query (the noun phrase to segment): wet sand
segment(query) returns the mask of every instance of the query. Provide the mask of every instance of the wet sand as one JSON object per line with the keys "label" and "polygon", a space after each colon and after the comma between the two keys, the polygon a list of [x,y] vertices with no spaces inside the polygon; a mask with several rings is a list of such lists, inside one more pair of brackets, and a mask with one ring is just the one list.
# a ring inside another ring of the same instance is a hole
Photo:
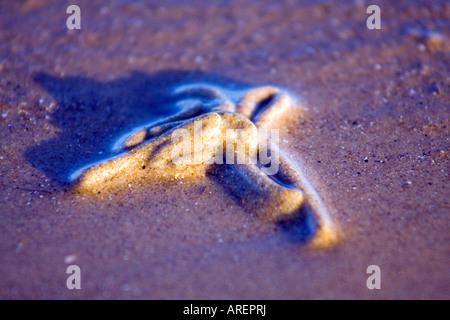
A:
{"label": "wet sand", "polygon": [[[164,5],[114,1],[108,6],[78,0],[82,13],[82,30],[66,30],[66,4],[55,1],[0,1],[0,299],[104,299],[131,298],[156,299],[396,299],[450,298],[449,253],[449,46],[450,6],[443,1],[380,1],[382,30],[366,29],[366,6],[363,1],[231,1],[213,5],[209,2],[165,1]],[[172,86],[196,81],[205,81],[231,87],[241,87],[271,84],[284,87],[301,97],[305,111],[302,117],[294,117],[281,129],[281,145],[303,168],[338,223],[344,238],[334,247],[327,250],[312,250],[298,241],[295,229],[270,223],[245,211],[214,178],[207,177],[190,181],[141,181],[123,189],[93,197],[73,192],[67,183],[70,173],[85,165],[110,156],[110,146],[124,133],[153,119],[173,113],[173,102],[167,93]],[[71,264],[81,266],[82,290],[66,289],[66,267]],[[367,267],[374,264],[381,267],[381,290],[366,289]]]}

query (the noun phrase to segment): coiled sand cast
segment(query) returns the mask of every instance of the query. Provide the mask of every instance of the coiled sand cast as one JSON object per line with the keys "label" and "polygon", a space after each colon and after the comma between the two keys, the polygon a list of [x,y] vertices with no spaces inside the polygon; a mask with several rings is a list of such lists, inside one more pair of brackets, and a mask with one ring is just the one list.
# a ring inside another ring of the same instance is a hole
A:
{"label": "coiled sand cast", "polygon": [[[233,171],[224,183],[237,194],[241,204],[246,210],[271,221],[277,221],[295,215],[306,215],[305,223],[311,234],[308,242],[315,247],[328,247],[337,241],[337,231],[328,212],[314,189],[302,172],[301,168],[286,155],[271,138],[276,127],[287,116],[298,110],[298,104],[292,96],[282,89],[271,86],[259,87],[244,91],[230,91],[207,84],[197,83],[176,87],[172,94],[180,97],[181,112],[165,119],[142,127],[123,137],[114,146],[117,156],[79,170],[74,179],[75,188],[80,192],[97,194],[104,189],[119,188],[145,176],[157,179],[166,179],[189,178],[205,175],[208,171],[222,167]],[[263,149],[270,158],[269,163],[261,163],[261,153]]]}

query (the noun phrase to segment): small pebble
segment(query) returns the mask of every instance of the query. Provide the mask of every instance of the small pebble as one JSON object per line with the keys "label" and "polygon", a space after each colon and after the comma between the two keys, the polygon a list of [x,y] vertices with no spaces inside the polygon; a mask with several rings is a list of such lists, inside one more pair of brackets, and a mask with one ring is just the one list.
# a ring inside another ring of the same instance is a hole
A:
{"label": "small pebble", "polygon": [[64,259],[64,263],[66,264],[70,264],[76,261],[77,259],[77,255],[75,254],[71,254],[67,255]]}
{"label": "small pebble", "polygon": [[434,49],[444,47],[446,44],[446,40],[445,36],[440,33],[436,31],[430,30],[425,30],[414,28],[406,29],[405,33],[411,38],[423,45],[428,49]]}

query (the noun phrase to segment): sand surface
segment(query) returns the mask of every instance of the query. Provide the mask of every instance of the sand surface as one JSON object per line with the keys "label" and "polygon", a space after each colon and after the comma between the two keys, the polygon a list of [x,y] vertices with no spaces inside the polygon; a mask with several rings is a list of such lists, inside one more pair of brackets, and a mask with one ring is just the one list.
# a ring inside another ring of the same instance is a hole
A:
{"label": "sand surface", "polygon": [[[144,3],[133,1],[76,1],[82,12],[82,30],[67,30],[66,2],[39,0],[0,2],[0,299],[30,298],[73,299],[135,298],[154,299],[300,299],[324,298],[363,299],[450,298],[449,165],[449,53],[450,7],[446,1],[375,1],[381,8],[382,30],[366,29],[366,1],[167,1]],[[315,251],[298,242],[293,231],[251,215],[225,193],[219,182],[208,177],[192,181],[140,182],[118,191],[91,198],[68,190],[68,176],[76,169],[110,155],[110,147],[120,135],[137,126],[175,111],[166,90],[175,85],[202,80],[227,86],[280,85],[303,99],[304,117],[295,117],[281,129],[282,147],[305,166],[305,170],[345,236],[333,249]],[[66,289],[66,268],[73,263],[82,268],[82,290]],[[381,268],[381,290],[366,289],[367,267],[374,264]]]}

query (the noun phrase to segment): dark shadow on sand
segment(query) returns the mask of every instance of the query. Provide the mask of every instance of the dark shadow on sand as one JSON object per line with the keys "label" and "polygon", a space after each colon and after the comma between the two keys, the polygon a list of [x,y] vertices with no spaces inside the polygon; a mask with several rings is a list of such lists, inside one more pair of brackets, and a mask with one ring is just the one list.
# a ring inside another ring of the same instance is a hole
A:
{"label": "dark shadow on sand", "polygon": [[[221,186],[223,191],[229,196],[239,205],[245,208],[245,202],[251,202],[253,197],[263,197],[266,195],[258,187],[253,185],[235,169],[233,165],[227,164],[222,164],[218,165],[214,165],[206,174],[214,181]],[[313,238],[318,228],[317,221],[314,214],[307,204],[305,204],[295,212],[285,217],[280,218],[275,221],[276,226],[282,233],[290,243],[297,244],[303,244]]]}
{"label": "dark shadow on sand", "polygon": [[316,219],[314,215],[308,207],[309,206],[302,206],[297,212],[287,217],[279,219],[276,223],[278,228],[286,235],[288,240],[293,243],[305,243],[314,237],[318,229],[318,224]]}

